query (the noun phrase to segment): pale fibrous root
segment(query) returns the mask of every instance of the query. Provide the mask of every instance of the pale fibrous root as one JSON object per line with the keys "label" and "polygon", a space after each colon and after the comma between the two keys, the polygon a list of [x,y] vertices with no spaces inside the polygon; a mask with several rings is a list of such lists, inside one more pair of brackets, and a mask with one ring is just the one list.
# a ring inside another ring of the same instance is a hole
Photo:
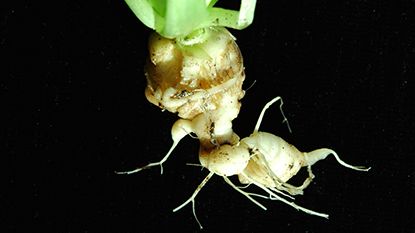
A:
{"label": "pale fibrous root", "polygon": [[289,122],[285,115],[282,108],[283,104],[283,100],[282,99],[280,96],[277,96],[267,103],[263,108],[258,119],[254,129],[254,133],[259,131],[259,128],[261,124],[265,113],[268,108],[273,104],[278,101],[280,101],[280,107],[279,105],[280,111],[283,117],[283,121],[282,122],[287,124],[288,129],[291,134],[292,132]]}
{"label": "pale fibrous root", "polygon": [[168,158],[173,151],[174,149],[178,144],[178,142],[174,142],[167,154],[163,157],[163,159],[158,162],[149,163],[148,165],[138,168],[134,169],[134,170],[118,172],[119,171],[114,172],[117,174],[125,174],[127,175],[135,173],[143,170],[146,169],[150,168],[154,166],[160,166],[161,174],[163,174],[163,167],[162,165]]}
{"label": "pale fibrous root", "polygon": [[176,212],[181,209],[185,206],[190,202],[192,202],[192,208],[193,214],[201,230],[203,227],[197,217],[195,210],[195,199],[197,195],[200,191],[206,184],[209,180],[214,174],[214,172],[210,172],[199,185],[196,189],[192,195],[192,196],[179,206],[174,209],[173,208],[173,212]]}
{"label": "pale fibrous root", "polygon": [[[253,184],[266,192],[270,196],[266,196],[262,194],[243,191],[241,188],[232,183],[232,182],[227,176],[223,176],[223,178],[227,184],[228,184],[234,189],[243,195],[263,210],[267,210],[268,209],[253,197],[257,197],[272,200],[277,200],[282,202],[296,209],[304,212],[308,214],[317,216],[325,218],[329,218],[327,214],[321,213],[302,207],[279,196],[278,194],[281,194],[291,199],[295,199],[294,198],[274,188],[265,187],[265,186],[249,178],[246,174],[241,174]],[[195,210],[195,199],[201,189],[205,186],[208,180],[215,174],[211,171],[199,185],[189,199],[188,199],[182,204],[174,209],[173,208],[173,213],[181,209],[192,201],[192,208],[193,214],[201,230],[203,228],[200,222],[197,217]]]}
{"label": "pale fibrous root", "polygon": [[320,148],[322,149],[317,149],[310,152],[304,153],[305,160],[307,165],[311,166],[320,160],[324,160],[328,155],[333,154],[333,155],[339,164],[350,169],[356,170],[359,171],[368,171],[372,168],[368,167],[369,168],[362,166],[354,166],[347,163],[340,159],[340,158],[334,150],[326,148]]}
{"label": "pale fibrous root", "polygon": [[[233,187],[238,190],[237,191],[241,193],[260,207],[264,209],[267,209],[264,207],[255,200],[253,201],[251,196],[256,196],[269,199],[272,200],[277,200],[282,202],[298,210],[300,210],[308,214],[317,216],[325,218],[328,218],[328,214],[326,214],[318,212],[302,207],[279,196],[276,192],[278,192],[277,189],[267,187],[255,181],[245,174],[242,174],[245,178],[258,187],[266,192],[269,196],[269,198],[263,195],[259,194],[254,194],[245,192],[241,190],[234,186]],[[293,199],[292,197],[289,198]]]}
{"label": "pale fibrous root", "polygon": [[187,120],[182,119],[178,119],[180,120],[176,121],[172,128],[171,133],[173,141],[173,143],[166,155],[158,162],[154,162],[142,167],[130,171],[114,172],[117,174],[127,174],[127,175],[135,173],[154,166],[160,166],[161,172],[162,175],[163,173],[163,167],[162,165],[169,157],[179,143],[186,135],[191,135],[192,131],[190,126],[191,122]]}

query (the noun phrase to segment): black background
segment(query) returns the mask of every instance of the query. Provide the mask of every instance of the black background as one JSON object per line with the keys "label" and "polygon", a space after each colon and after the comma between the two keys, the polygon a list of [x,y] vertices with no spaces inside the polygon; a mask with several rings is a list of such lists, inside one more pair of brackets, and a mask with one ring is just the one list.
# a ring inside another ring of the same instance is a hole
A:
{"label": "black background", "polygon": [[[161,177],[159,167],[128,176],[115,175],[113,171],[130,169],[160,159],[171,146],[170,127],[177,118],[174,114],[162,112],[146,100],[143,93],[146,83],[142,72],[147,53],[147,38],[151,31],[138,21],[123,1],[53,1],[49,2],[15,1],[14,5],[2,7],[0,23],[1,74],[0,79],[0,146],[3,186],[1,193],[1,222],[6,223],[4,232],[18,232],[25,226],[36,232],[199,232],[190,205],[175,214],[171,210],[187,199],[208,171],[186,165],[186,161],[197,163],[198,141],[189,137],[183,140],[164,166],[164,173]],[[415,91],[410,74],[414,72],[415,35],[414,1],[272,1],[258,0],[254,24],[241,31],[231,30],[243,54],[247,76],[244,86],[245,90],[256,80],[243,99],[240,115],[234,122],[234,130],[241,136],[248,136],[252,130],[262,106],[274,96],[283,96],[286,115],[294,132],[289,134],[276,107],[269,109],[261,129],[281,136],[304,151],[325,147],[334,148],[345,161],[352,164],[372,166],[372,170],[366,174],[340,167],[331,156],[314,166],[315,180],[302,196],[297,197],[296,203],[308,208],[330,214],[329,220],[307,215],[279,202],[261,200],[268,210],[263,211],[227,185],[217,176],[211,179],[196,198],[196,211],[207,232],[401,232],[415,232],[414,119],[409,110],[414,106],[409,94]]]}

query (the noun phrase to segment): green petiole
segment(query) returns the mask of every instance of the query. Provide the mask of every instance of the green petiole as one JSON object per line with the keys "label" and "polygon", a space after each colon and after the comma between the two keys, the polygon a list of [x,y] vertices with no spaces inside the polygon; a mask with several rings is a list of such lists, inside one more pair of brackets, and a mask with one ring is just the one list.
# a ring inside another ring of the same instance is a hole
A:
{"label": "green petiole", "polygon": [[256,0],[241,0],[240,10],[238,11],[215,7],[214,6],[218,0],[125,0],[130,8],[143,24],[152,29],[162,36],[170,39],[177,38],[183,38],[199,30],[207,27],[216,26],[226,27],[236,29],[244,29],[252,23],[254,15]]}

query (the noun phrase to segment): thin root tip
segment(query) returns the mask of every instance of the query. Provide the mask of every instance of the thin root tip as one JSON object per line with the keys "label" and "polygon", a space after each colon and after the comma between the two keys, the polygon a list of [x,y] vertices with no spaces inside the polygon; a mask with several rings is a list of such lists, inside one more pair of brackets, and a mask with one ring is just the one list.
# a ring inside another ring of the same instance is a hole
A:
{"label": "thin root tip", "polygon": [[120,175],[127,175],[132,173],[129,171],[125,171],[121,172],[117,171],[114,171],[115,174]]}
{"label": "thin root tip", "polygon": [[359,168],[358,166],[356,170],[363,171],[367,172],[368,171],[372,168],[370,167],[359,166]]}
{"label": "thin root tip", "polygon": [[115,174],[120,175],[124,174],[128,174],[128,172],[124,172],[114,171]]}
{"label": "thin root tip", "polygon": [[140,171],[144,169],[145,168],[137,168],[137,169],[129,171],[114,171],[115,174],[122,175],[128,175],[139,172]]}

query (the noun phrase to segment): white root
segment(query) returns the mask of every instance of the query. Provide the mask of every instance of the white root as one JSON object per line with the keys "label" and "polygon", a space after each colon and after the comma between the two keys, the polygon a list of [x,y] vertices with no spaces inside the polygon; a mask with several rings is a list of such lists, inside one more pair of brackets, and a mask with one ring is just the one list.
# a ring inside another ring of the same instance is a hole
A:
{"label": "white root", "polygon": [[259,131],[259,128],[261,124],[265,113],[268,108],[273,104],[278,101],[280,101],[280,106],[279,106],[281,114],[282,114],[283,118],[283,123],[286,123],[289,131],[291,133],[292,131],[289,123],[282,109],[283,103],[283,101],[281,97],[279,96],[277,96],[267,103],[263,108],[258,119],[254,129],[254,133]]}
{"label": "white root", "polygon": [[372,168],[369,167],[367,168],[363,166],[355,166],[348,164],[342,160],[340,158],[335,151],[326,148],[322,148],[310,152],[304,153],[305,161],[308,166],[310,166],[320,160],[324,160],[328,155],[333,154],[338,163],[345,167],[355,170],[360,171],[368,171]]}
{"label": "white root", "polygon": [[[274,187],[282,190],[287,191],[291,194],[301,194],[303,189],[308,186],[314,177],[311,170],[311,166],[318,161],[326,158],[329,154],[333,154],[338,162],[345,167],[360,171],[368,171],[370,168],[349,165],[340,159],[336,152],[330,149],[320,149],[307,153],[301,152],[292,145],[288,143],[281,138],[269,133],[259,132],[259,128],[263,119],[265,112],[272,104],[281,99],[280,97],[276,97],[267,103],[262,110],[252,134],[248,137],[241,140],[241,143],[247,144],[249,148],[255,152],[244,172],[250,174],[251,178],[268,187]],[[303,165],[308,167],[309,177],[304,181],[303,185],[296,187],[286,183],[289,179],[295,175]],[[243,176],[239,176],[242,183],[247,183]],[[285,115],[283,121],[287,121]],[[280,106],[281,113],[283,113],[281,108],[282,104]]]}
{"label": "white root", "polygon": [[209,180],[214,174],[213,172],[210,172],[199,185],[196,189],[192,195],[192,196],[179,206],[174,209],[173,208],[173,212],[176,212],[181,209],[185,206],[190,202],[192,202],[192,208],[193,214],[196,220],[199,225],[200,229],[204,229],[203,228],[200,222],[197,217],[195,210],[195,199],[197,195],[200,191],[206,184]]}
{"label": "white root", "polygon": [[135,173],[154,166],[160,166],[161,172],[162,175],[163,173],[163,168],[162,164],[166,161],[179,143],[185,136],[191,134],[192,132],[191,122],[187,120],[179,119],[180,120],[176,121],[172,128],[171,133],[173,141],[173,143],[171,147],[165,156],[158,162],[151,163],[143,167],[138,168],[130,171],[116,172],[114,173],[119,174],[127,174],[127,175]]}
{"label": "white root", "polygon": [[134,169],[134,170],[118,172],[119,171],[114,172],[117,174],[125,174],[127,175],[135,173],[143,170],[146,169],[150,168],[154,166],[160,166],[160,173],[163,174],[163,168],[162,164],[167,160],[174,149],[177,145],[178,143],[174,142],[172,146],[168,152],[163,158],[163,159],[158,162],[154,162],[142,167]]}
{"label": "white root", "polygon": [[225,181],[226,182],[233,188],[237,191],[239,192],[245,196],[255,204],[264,210],[267,210],[267,208],[254,199],[250,196],[251,194],[242,190],[233,184],[228,177],[224,176],[223,177]]}
{"label": "white root", "polygon": [[245,174],[243,174],[248,180],[257,186],[262,189],[274,198],[276,199],[274,200],[278,200],[287,204],[298,210],[300,210],[308,214],[313,215],[320,216],[318,217],[328,218],[328,215],[323,213],[321,213],[305,208],[298,205],[293,202],[290,202],[285,199],[280,197],[270,189],[250,178]]}
{"label": "white root", "polygon": [[[205,128],[208,121],[213,119],[209,111],[190,120],[180,119],[173,125],[172,130],[173,145],[161,161],[127,172],[122,172],[118,174],[130,174],[154,166],[160,165],[163,173],[162,164],[166,161],[174,149],[183,137],[192,133],[196,134],[201,143],[199,155],[201,166],[207,168],[210,172],[199,185],[189,199],[172,211],[176,212],[191,202],[194,216],[201,229],[202,226],[196,215],[195,208],[195,198],[211,177],[215,174],[222,176],[225,182],[262,209],[267,209],[253,197],[280,201],[296,209],[311,215],[328,218],[327,214],[308,209],[284,198],[294,199],[291,195],[303,194],[303,190],[308,187],[314,177],[311,167],[318,161],[325,159],[328,155],[333,154],[338,163],[345,167],[359,171],[367,171],[371,168],[350,165],[342,160],[334,150],[323,148],[308,152],[301,152],[295,147],[279,137],[269,133],[259,131],[266,110],[277,101],[281,101],[280,109],[289,130],[291,131],[288,121],[282,110],[282,100],[279,96],[266,103],[261,112],[253,132],[250,136],[239,141],[239,137],[234,133],[226,139],[216,138],[212,128]],[[287,183],[302,167],[307,167],[308,175],[301,186],[295,186]],[[247,192],[243,190],[252,184],[265,191],[268,196],[258,193]],[[228,176],[238,175],[240,183],[248,185],[245,187],[239,187],[232,183]]]}
{"label": "white root", "polygon": [[[327,214],[314,211],[300,206],[283,198],[280,195],[293,199],[292,197],[284,192],[294,195],[303,194],[303,190],[310,184],[314,177],[311,167],[315,162],[326,158],[329,154],[333,154],[338,162],[345,167],[360,171],[367,171],[371,168],[366,168],[359,166],[352,166],[341,160],[335,151],[326,148],[320,149],[307,153],[301,152],[295,147],[279,137],[269,133],[259,131],[260,126],[266,111],[271,105],[281,100],[280,109],[290,131],[292,131],[285,116],[282,111],[282,101],[280,97],[276,97],[267,103],[262,110],[253,132],[249,137],[242,139],[239,143],[232,146],[228,145],[221,145],[213,150],[207,151],[207,155],[200,156],[201,164],[212,172],[223,177],[228,184],[262,209],[267,209],[252,197],[257,197],[280,201],[306,213],[324,218],[328,218]],[[268,197],[261,194],[247,192],[232,183],[228,177],[232,175],[238,175],[240,182],[248,185],[253,184],[266,192],[270,196]],[[303,184],[297,187],[286,182],[297,174],[300,168],[305,166],[307,167],[308,177],[304,180]],[[236,163],[232,161],[246,161],[247,165],[244,163]],[[247,157],[246,151],[250,155]],[[226,155],[225,160],[223,155]],[[204,152],[202,147],[201,151]]]}

